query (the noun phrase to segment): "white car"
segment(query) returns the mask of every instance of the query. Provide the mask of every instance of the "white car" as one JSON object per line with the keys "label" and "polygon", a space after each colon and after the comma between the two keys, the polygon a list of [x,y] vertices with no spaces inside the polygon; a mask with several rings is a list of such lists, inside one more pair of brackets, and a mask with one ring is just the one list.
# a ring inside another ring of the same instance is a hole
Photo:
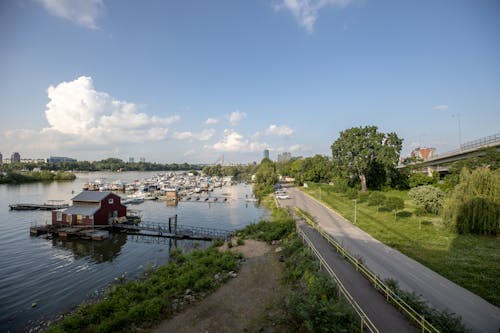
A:
{"label": "white car", "polygon": [[291,197],[286,194],[277,194],[276,197],[278,199],[291,199],[289,198]]}

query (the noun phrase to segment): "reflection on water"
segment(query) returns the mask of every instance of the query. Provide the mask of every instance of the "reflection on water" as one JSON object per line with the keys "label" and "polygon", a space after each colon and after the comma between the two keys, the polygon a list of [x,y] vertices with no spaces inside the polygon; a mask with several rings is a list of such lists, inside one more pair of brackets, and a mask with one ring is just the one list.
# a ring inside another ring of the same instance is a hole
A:
{"label": "reflection on water", "polygon": [[75,259],[89,258],[90,261],[96,263],[101,263],[105,261],[111,261],[116,258],[127,241],[127,235],[120,233],[113,233],[110,238],[102,241],[96,241],[77,239],[72,239],[56,238],[52,239],[52,246],[70,250],[73,254]]}
{"label": "reflection on water", "polygon": [[[169,252],[173,247],[187,250],[197,247],[206,247],[209,242],[128,235],[116,233],[108,240],[98,241],[71,239],[32,237],[29,233],[30,224],[50,221],[50,212],[36,211],[10,211],[7,204],[24,202],[31,203],[39,203],[54,199],[69,200],[81,191],[82,184],[97,178],[120,179],[125,181],[149,177],[152,173],[135,173],[111,173],[79,174],[74,182],[24,184],[15,186],[9,185],[0,185],[0,287],[0,332],[13,331],[21,331],[32,321],[65,311],[77,305],[111,283],[117,278],[123,275],[128,279],[139,276],[148,266],[165,264],[169,258]],[[245,203],[244,198],[251,190],[250,186],[238,185],[214,191],[211,195],[218,196],[225,194],[230,198],[227,203],[180,202],[176,207],[167,206],[164,202],[148,202],[132,207],[140,210],[144,221],[155,223],[165,223],[169,216],[178,215],[180,224],[233,230],[259,220],[266,214],[264,210],[251,204]]]}

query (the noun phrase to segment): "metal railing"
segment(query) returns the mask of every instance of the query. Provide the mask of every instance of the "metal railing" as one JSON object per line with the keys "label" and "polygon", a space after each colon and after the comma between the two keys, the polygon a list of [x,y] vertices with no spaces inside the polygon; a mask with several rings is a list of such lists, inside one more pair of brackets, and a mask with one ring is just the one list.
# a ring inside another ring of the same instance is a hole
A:
{"label": "metal railing", "polygon": [[344,298],[352,307],[358,316],[360,320],[361,326],[361,333],[366,329],[370,332],[375,333],[379,333],[379,331],[352,296],[344,286],[333,270],[326,261],[311,241],[300,228],[297,228],[297,232],[299,236],[303,239],[309,248],[315,255],[319,261],[321,266],[325,268],[325,269],[331,277],[335,279],[338,288],[339,294],[339,299],[341,294]]}
{"label": "metal railing", "polygon": [[496,134],[488,136],[476,140],[470,141],[460,145],[460,148],[438,154],[428,159],[427,161],[447,156],[456,154],[465,151],[463,150],[468,150],[481,147],[486,147],[491,145],[495,143],[500,143],[500,134]]}
{"label": "metal railing", "polygon": [[305,214],[301,210],[297,209],[298,214],[310,225],[318,231],[343,257],[354,265],[357,271],[358,271],[370,281],[375,288],[385,295],[387,301],[393,304],[403,313],[411,319],[421,328],[421,332],[437,333],[441,332],[429,322],[424,317],[405,302],[382,280],[374,273],[371,271],[356,258],[353,256],[335,240],[332,236],[327,233],[316,223]]}

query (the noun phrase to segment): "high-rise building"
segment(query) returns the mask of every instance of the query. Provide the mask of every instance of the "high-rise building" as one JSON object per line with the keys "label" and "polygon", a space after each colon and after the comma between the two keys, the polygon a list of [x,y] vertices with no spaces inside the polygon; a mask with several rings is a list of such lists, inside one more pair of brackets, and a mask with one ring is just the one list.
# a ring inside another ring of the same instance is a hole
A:
{"label": "high-rise building", "polygon": [[263,158],[265,158],[269,159],[269,149],[265,149],[263,152]]}
{"label": "high-rise building", "polygon": [[146,159],[144,157],[140,157],[139,161],[140,159],[140,163],[141,161],[142,163],[146,162]]}
{"label": "high-rise building", "polygon": [[135,161],[134,157],[129,157],[129,163],[134,163]]}
{"label": "high-rise building", "polygon": [[283,163],[285,163],[291,160],[292,156],[290,152],[284,152],[280,154],[278,154],[278,162]]}
{"label": "high-rise building", "polygon": [[14,152],[11,156],[11,163],[19,163],[21,160],[20,154],[18,152]]}

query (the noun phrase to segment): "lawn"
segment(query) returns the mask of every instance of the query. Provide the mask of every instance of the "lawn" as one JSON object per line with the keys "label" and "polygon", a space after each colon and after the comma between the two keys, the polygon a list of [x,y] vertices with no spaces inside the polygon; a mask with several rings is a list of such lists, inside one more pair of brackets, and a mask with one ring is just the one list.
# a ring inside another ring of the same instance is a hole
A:
{"label": "lawn", "polygon": [[[396,196],[405,200],[405,208],[403,213],[399,212],[396,220],[393,212],[379,211],[376,206],[370,206],[366,203],[357,203],[357,225],[380,241],[398,250],[458,284],[482,297],[496,306],[500,306],[500,250],[500,238],[470,235],[460,235],[443,227],[441,218],[435,215],[415,216],[414,212],[415,207],[407,195],[407,191],[390,191],[383,193],[387,196]],[[338,212],[350,221],[354,221],[354,201],[339,193],[334,192],[331,185],[321,185],[321,193],[317,184],[309,184],[308,188],[303,190],[318,199],[321,197],[322,201]]]}

